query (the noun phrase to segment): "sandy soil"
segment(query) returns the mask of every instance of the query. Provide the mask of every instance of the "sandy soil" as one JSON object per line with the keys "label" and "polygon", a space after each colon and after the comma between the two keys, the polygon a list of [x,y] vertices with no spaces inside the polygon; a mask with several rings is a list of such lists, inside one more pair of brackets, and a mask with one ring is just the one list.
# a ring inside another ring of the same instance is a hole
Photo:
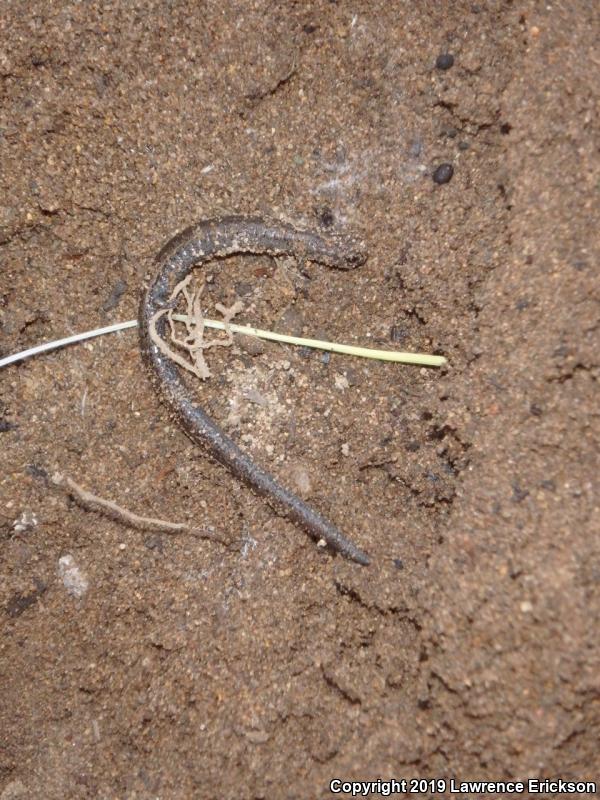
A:
{"label": "sandy soil", "polygon": [[[600,285],[598,280],[600,8],[596,2],[384,2],[369,0],[54,3],[8,0],[0,20],[0,255],[0,350],[3,355],[48,339],[135,317],[142,284],[163,241],[194,220],[227,212],[264,212],[311,226],[360,232],[369,244],[370,260],[353,274],[265,259],[236,259],[209,273],[207,305],[243,297],[245,322],[342,341],[443,353],[450,365],[442,371],[363,362],[276,346],[217,354],[214,379],[195,389],[199,398],[259,460],[331,518],[374,559],[365,569],[327,553],[195,448],[162,409],[142,369],[135,332],[119,334],[11,366],[0,374],[0,799],[19,798],[326,798],[331,778],[421,777],[594,779],[599,775],[600,683],[599,404]],[[79,508],[47,480],[56,468],[134,511],[209,526],[241,541],[234,552],[185,536],[138,532]],[[432,179],[444,162],[455,170],[447,184]],[[435,67],[440,53],[455,56],[450,69]]]}

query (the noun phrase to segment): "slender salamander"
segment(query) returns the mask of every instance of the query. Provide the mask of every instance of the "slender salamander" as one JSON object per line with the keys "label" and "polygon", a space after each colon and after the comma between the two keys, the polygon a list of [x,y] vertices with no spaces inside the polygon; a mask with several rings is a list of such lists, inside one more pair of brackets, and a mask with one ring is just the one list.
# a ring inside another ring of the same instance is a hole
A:
{"label": "slender salamander", "polygon": [[[325,238],[318,233],[299,229],[287,223],[250,216],[227,216],[197,223],[178,234],[165,245],[157,256],[157,270],[142,298],[139,314],[139,324],[142,357],[149,371],[154,388],[190,438],[268,501],[275,510],[301,526],[314,538],[325,540],[332,549],[362,565],[370,563],[367,555],[346,538],[332,523],[279,483],[241,450],[201,408],[192,402],[173,362],[154,345],[149,335],[149,323],[156,312],[168,306],[173,287],[187,276],[195,266],[238,253],[263,254],[274,256],[288,255],[343,269],[351,269],[366,261],[366,252],[362,241],[352,236],[329,235]],[[156,331],[162,338],[165,334],[166,318],[163,314],[156,322]]]}

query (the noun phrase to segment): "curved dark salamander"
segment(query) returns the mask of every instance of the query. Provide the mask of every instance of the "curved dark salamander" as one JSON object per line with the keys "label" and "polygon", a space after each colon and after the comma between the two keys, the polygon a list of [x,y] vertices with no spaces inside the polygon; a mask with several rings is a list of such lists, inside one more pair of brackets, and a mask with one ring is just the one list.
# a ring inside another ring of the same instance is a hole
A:
{"label": "curved dark salamander", "polygon": [[[235,475],[267,499],[275,509],[304,528],[316,539],[324,539],[333,549],[364,566],[369,564],[368,556],[343,536],[334,525],[294,494],[282,486],[237,446],[203,410],[192,403],[172,361],[153,344],[149,335],[149,322],[156,312],[168,305],[173,287],[197,265],[238,253],[267,254],[275,257],[286,254],[344,269],[356,267],[365,261],[366,254],[363,243],[354,237],[329,235],[325,239],[316,233],[298,229],[286,223],[247,216],[229,216],[200,222],[178,234],[165,245],[157,256],[157,272],[142,298],[139,315],[139,326],[143,359],[149,370],[154,387],[170,409],[189,437],[204,448]],[[164,315],[155,323],[158,334],[164,338],[166,321]]]}

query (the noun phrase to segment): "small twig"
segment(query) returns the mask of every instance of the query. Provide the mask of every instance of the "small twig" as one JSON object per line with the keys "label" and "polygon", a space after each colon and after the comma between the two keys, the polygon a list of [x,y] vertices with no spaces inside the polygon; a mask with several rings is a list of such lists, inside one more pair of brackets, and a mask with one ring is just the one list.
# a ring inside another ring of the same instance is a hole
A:
{"label": "small twig", "polygon": [[120,506],[115,502],[97,496],[85,490],[70,478],[59,473],[55,473],[52,477],[52,483],[59,487],[66,488],[76,502],[85,510],[99,513],[112,519],[117,522],[137,530],[171,533],[188,533],[198,538],[215,541],[226,546],[231,546],[231,542],[225,540],[214,533],[182,523],[175,523],[155,518],[140,516]]}

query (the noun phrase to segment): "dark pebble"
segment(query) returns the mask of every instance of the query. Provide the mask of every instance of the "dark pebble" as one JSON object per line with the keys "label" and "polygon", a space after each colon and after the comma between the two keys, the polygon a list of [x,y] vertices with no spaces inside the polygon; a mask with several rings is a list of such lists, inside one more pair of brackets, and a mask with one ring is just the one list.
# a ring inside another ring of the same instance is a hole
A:
{"label": "dark pebble", "polygon": [[540,406],[536,403],[531,403],[530,408],[530,412],[533,416],[540,417],[542,416],[543,412],[543,410],[541,406]]}
{"label": "dark pebble", "polygon": [[409,452],[416,452],[420,449],[420,445],[419,442],[415,441],[410,441],[405,445],[405,449]]}
{"label": "dark pebble", "polygon": [[395,567],[399,570],[403,570],[404,569],[404,565],[402,559],[398,558],[396,558],[393,563]]}
{"label": "dark pebble", "polygon": [[432,177],[434,182],[440,185],[448,183],[452,178],[454,173],[454,169],[451,163],[443,163],[438,166],[433,173]]}
{"label": "dark pebble", "polygon": [[0,433],[8,432],[17,428],[17,425],[5,419],[0,419]]}
{"label": "dark pebble", "polygon": [[324,365],[328,365],[330,363],[331,355],[329,352],[324,352],[321,358],[321,360]]}
{"label": "dark pebble", "polygon": [[468,142],[463,140],[459,142],[458,146],[459,150],[464,151],[468,150],[470,146]]}
{"label": "dark pebble", "polygon": [[454,56],[449,53],[443,53],[437,56],[435,65],[438,70],[444,71],[450,69],[454,64]]}

